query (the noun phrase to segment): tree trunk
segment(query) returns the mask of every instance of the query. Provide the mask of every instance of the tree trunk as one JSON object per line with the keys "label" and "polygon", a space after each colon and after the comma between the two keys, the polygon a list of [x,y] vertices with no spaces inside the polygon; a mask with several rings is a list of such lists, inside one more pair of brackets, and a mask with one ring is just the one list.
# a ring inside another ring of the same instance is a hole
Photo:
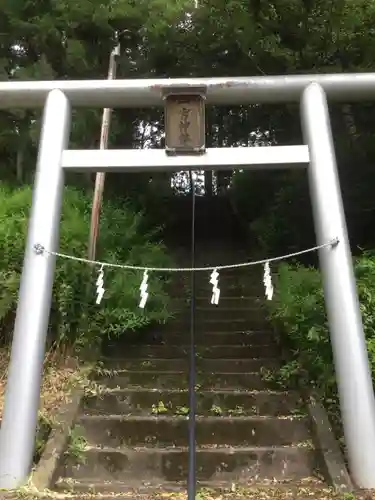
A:
{"label": "tree trunk", "polygon": [[342,111],[343,121],[349,138],[354,145],[356,144],[359,137],[359,136],[356,124],[353,110],[352,105],[348,104],[346,104],[341,107]]}
{"label": "tree trunk", "polygon": [[209,196],[209,197],[213,195],[213,174],[212,170],[208,171],[205,171],[204,177],[205,183],[205,196]]}

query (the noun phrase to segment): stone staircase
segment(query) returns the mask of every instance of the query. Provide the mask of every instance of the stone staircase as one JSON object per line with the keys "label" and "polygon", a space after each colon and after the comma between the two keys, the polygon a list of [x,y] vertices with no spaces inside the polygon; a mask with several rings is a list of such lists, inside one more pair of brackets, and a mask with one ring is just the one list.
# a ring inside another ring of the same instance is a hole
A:
{"label": "stone staircase", "polygon": [[[290,391],[274,390],[261,375],[261,369],[275,370],[279,364],[280,352],[271,328],[267,323],[264,307],[261,268],[247,268],[221,272],[220,278],[221,299],[218,307],[210,305],[211,290],[208,273],[198,273],[196,287],[196,319],[197,371],[196,384],[197,406],[196,434],[197,448],[196,463],[199,486],[218,488],[229,486],[307,481],[317,474],[319,457],[313,446],[309,429],[310,423],[299,395]],[[188,468],[188,374],[190,309],[184,284],[179,280],[173,287],[177,312],[175,320],[144,337],[144,343],[128,345],[125,338],[122,342],[107,346],[97,378],[98,392],[86,396],[73,435],[79,436],[80,452],[72,456],[67,454],[57,474],[55,490],[100,493],[132,491],[178,490],[186,487]],[[197,265],[227,264],[249,259],[245,253],[234,249],[224,241],[211,241],[197,249]]]}

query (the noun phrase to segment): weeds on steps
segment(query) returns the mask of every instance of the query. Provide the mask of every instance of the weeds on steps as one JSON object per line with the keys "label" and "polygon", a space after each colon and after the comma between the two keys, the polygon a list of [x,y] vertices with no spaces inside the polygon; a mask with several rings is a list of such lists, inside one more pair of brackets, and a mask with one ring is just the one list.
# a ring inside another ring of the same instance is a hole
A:
{"label": "weeds on steps", "polygon": [[[368,492],[361,492],[357,494],[351,493],[335,493],[331,488],[318,488],[301,485],[292,489],[275,486],[266,487],[240,487],[234,484],[231,488],[220,490],[215,490],[207,488],[200,489],[197,493],[196,500],[243,500],[247,499],[252,500],[303,500],[307,499],[322,500],[370,500],[375,499],[375,494]],[[3,492],[3,496],[4,500],[14,500],[18,499],[33,500],[100,500],[103,498],[107,499],[162,500],[187,500],[186,492],[168,492],[160,490],[156,492],[145,493],[129,492],[114,494],[102,494],[89,493],[85,494],[69,493],[57,493],[49,491],[38,492],[30,485],[12,493]]]}
{"label": "weeds on steps", "polygon": [[67,449],[65,453],[68,457],[73,457],[78,464],[83,464],[86,462],[87,458],[85,454],[87,446],[87,441],[84,436],[79,426],[74,426],[76,427],[71,428],[69,432],[69,436]]}

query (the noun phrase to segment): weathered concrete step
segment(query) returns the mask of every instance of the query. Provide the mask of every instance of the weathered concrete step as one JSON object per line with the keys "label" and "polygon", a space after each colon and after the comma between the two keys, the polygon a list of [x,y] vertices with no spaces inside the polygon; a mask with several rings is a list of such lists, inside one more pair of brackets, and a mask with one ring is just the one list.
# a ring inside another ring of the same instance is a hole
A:
{"label": "weathered concrete step", "polygon": [[[219,270],[219,284],[229,284],[232,282],[236,283],[247,284],[249,289],[258,287],[263,288],[263,271],[258,275],[254,275],[242,277],[237,274],[228,275]],[[212,271],[206,272],[197,272],[195,278],[196,285],[197,284],[207,285],[207,282],[212,289],[212,285],[208,282],[210,281],[210,276]],[[181,286],[191,287],[191,276],[186,274],[179,277],[180,278],[175,277],[175,280],[173,284],[178,284]],[[225,293],[222,294],[225,296]]]}
{"label": "weathered concrete step", "polygon": [[[198,415],[214,415],[233,416],[238,415],[285,416],[303,412],[303,402],[296,393],[260,391],[259,392],[223,391],[196,391],[196,410]],[[157,413],[169,415],[187,414],[189,410],[189,398],[188,391],[170,390],[144,390],[135,389],[131,390],[122,390],[104,393],[99,396],[93,395],[86,396],[83,403],[83,412],[87,414],[150,415]]]}
{"label": "weathered concrete step", "polygon": [[[245,332],[196,332],[195,339],[197,345],[207,346],[224,345],[271,345],[275,343],[275,339],[273,333],[269,331],[247,331]],[[187,335],[185,334],[171,332],[163,336],[163,341],[167,343],[171,343],[176,345],[184,339],[186,340]]]}
{"label": "weathered concrete step", "polygon": [[[200,297],[196,295],[195,302],[196,311],[201,310],[206,310],[208,309],[213,311],[224,310],[229,313],[234,310],[239,309],[245,309],[250,312],[251,311],[255,314],[267,314],[267,308],[263,297],[253,296],[255,295],[249,296],[241,294],[233,294],[229,296],[220,296],[220,302],[218,306],[213,306],[211,303],[211,293],[206,293]],[[173,311],[179,313],[183,311],[190,311],[191,302],[191,298],[188,295],[173,299]]]}
{"label": "weathered concrete step", "polygon": [[[250,268],[224,269],[219,269],[219,283],[237,283],[246,284],[250,287],[258,286],[262,286],[263,270],[261,266],[251,269]],[[212,274],[212,268],[207,270],[197,271],[195,278],[197,283],[209,283],[211,272]],[[236,255],[231,256],[223,256],[222,259],[234,264],[237,262],[244,262],[244,256]],[[182,274],[179,279],[180,281],[190,283],[190,276],[187,274]],[[207,267],[203,265],[197,267]]]}
{"label": "weathered concrete step", "polygon": [[[245,308],[253,311],[256,313],[262,311],[264,315],[267,310],[264,298],[252,295],[237,294],[237,295],[232,294],[228,296],[221,295],[219,306],[215,309],[225,309],[227,310],[240,308],[241,309]],[[210,304],[211,296],[208,292],[203,295],[196,296],[195,301],[196,308],[206,309],[214,307]],[[188,295],[183,297],[173,298],[173,305],[176,310],[179,311],[189,308],[190,302]]]}
{"label": "weathered concrete step", "polygon": [[[317,466],[315,451],[309,448],[287,447],[253,447],[241,448],[232,448],[197,449],[196,456],[196,472],[198,481],[216,481],[231,480],[237,482],[246,479],[250,481],[255,478],[270,479],[277,481],[287,480],[297,480],[308,477]],[[74,458],[66,460],[61,476],[69,477],[75,480],[80,478],[105,481],[132,480],[165,482],[186,480],[188,473],[188,448],[167,449],[149,448],[140,450],[111,448],[91,448],[84,452],[85,459],[84,463],[78,463]]]}
{"label": "weathered concrete step", "polygon": [[[283,499],[314,500],[331,499],[342,500],[342,494],[336,492],[325,483],[317,478],[311,477],[296,481],[273,482],[272,480],[256,478],[252,481],[246,480],[237,482],[238,487],[233,491],[233,481],[198,481],[198,493],[202,492],[201,498],[236,500],[266,500],[270,499],[279,500]],[[88,479],[73,480],[72,478],[59,478],[55,487],[59,492],[58,500],[96,500],[114,500],[114,494],[116,499],[159,500],[164,500],[166,496],[174,499],[187,498],[186,481],[162,483],[158,482],[152,483],[145,481],[141,483],[137,481],[104,481]],[[51,500],[50,494],[38,493],[38,500]],[[365,496],[356,496],[360,500],[365,500]]]}
{"label": "weathered concrete step", "polygon": [[[202,446],[238,445],[245,446],[279,446],[290,445],[309,441],[308,423],[306,418],[244,417],[197,417],[196,424],[196,437],[197,445]],[[188,438],[188,419],[184,417],[175,417],[159,416],[155,417],[123,416],[82,416],[77,421],[89,445],[94,446],[109,446],[113,447],[126,446],[158,446],[162,447],[173,446],[187,446]]]}
{"label": "weathered concrete step", "polygon": [[[184,358],[175,358],[159,359],[155,358],[146,360],[138,359],[104,358],[98,366],[97,370],[99,374],[106,374],[110,369],[118,372],[139,370],[146,371],[158,371],[169,372],[182,371],[187,372],[189,368],[189,360],[185,354]],[[196,366],[198,373],[199,371],[214,373],[218,372],[227,373],[252,373],[257,372],[262,368],[272,369],[278,366],[278,360],[270,358],[240,359],[206,359],[197,357],[196,362]]]}
{"label": "weathered concrete step", "polygon": [[[195,313],[195,317],[198,322],[202,321],[205,323],[208,321],[212,322],[230,320],[234,319],[239,321],[244,320],[251,324],[252,321],[261,322],[267,322],[266,312],[264,309],[252,307],[252,308],[244,306],[235,308],[236,307],[222,307],[220,303],[218,306],[202,307],[196,308]],[[185,307],[185,315],[190,313],[189,309]]]}
{"label": "weathered concrete step", "polygon": [[[264,287],[262,282],[262,278],[251,283],[244,280],[234,278],[222,281],[220,276],[219,281],[219,287],[223,294],[223,295],[230,296],[235,294],[240,295],[246,294],[250,296],[257,297],[261,298],[264,297]],[[201,279],[201,280],[196,281],[195,289],[196,291],[196,295],[202,295],[209,294],[212,290],[212,284],[209,283],[209,277],[205,280]]]}
{"label": "weathered concrete step", "polygon": [[[267,319],[262,316],[247,318],[234,316],[224,319],[218,319],[214,317],[216,311],[212,311],[212,315],[207,315],[196,319],[196,332],[231,332],[235,331],[239,332],[243,331],[253,331],[258,329],[267,330],[271,330],[271,326]],[[168,332],[172,331],[189,332],[191,323],[190,318],[190,314],[187,310],[186,314],[182,315],[162,326],[154,330]]]}
{"label": "weathered concrete step", "polygon": [[[219,286],[222,296],[226,298],[246,297],[254,304],[264,302],[264,289],[262,286],[258,287],[251,287],[240,285],[227,285],[219,283]],[[188,299],[192,294],[190,282],[182,285],[177,285],[173,284],[168,290],[175,298]],[[209,284],[203,283],[195,286],[195,297],[204,297],[204,304],[210,304],[210,299],[212,292],[212,285],[207,282]],[[220,296],[220,304],[222,304],[221,300]]]}
{"label": "weathered concrete step", "polygon": [[[219,270],[220,276],[220,280],[229,280],[234,279],[246,281],[250,283],[255,282],[258,278],[262,279],[263,275],[263,268],[260,266],[251,267],[253,266],[247,266],[249,267],[235,268],[231,268],[223,269]],[[223,254],[220,259],[227,261],[222,265],[227,265],[228,263],[245,262],[246,260],[250,261],[248,254],[235,253],[234,255]],[[196,274],[196,278],[203,281],[207,279],[211,275],[212,270],[207,270],[207,272],[203,271],[198,271]],[[180,279],[186,279],[186,275],[180,275]]]}
{"label": "weathered concrete step", "polygon": [[[188,385],[188,374],[183,372],[158,372],[130,371],[124,372],[120,375],[115,375],[111,377],[102,377],[98,378],[98,382],[110,389],[140,388],[169,389],[185,389]],[[213,374],[206,372],[196,374],[196,388],[204,390],[217,389],[238,390],[242,389],[253,390],[259,390],[264,389],[267,385],[259,373],[228,373],[224,374],[218,373]]]}
{"label": "weathered concrete step", "polygon": [[[223,331],[223,325],[228,325],[233,321],[237,326],[236,330],[265,328],[270,329],[271,325],[267,318],[266,312],[261,309],[233,308],[222,308],[215,306],[210,306],[212,307],[196,309],[195,314],[195,318],[198,329],[202,327],[214,330],[216,325],[220,325],[220,330]],[[168,330],[172,326],[185,326],[190,323],[191,313],[189,306],[186,306],[179,311],[176,311],[176,316],[165,325],[161,325],[160,330],[165,326]],[[225,330],[231,332],[231,326]]]}
{"label": "weathered concrete step", "polygon": [[[219,281],[219,287],[224,297],[248,296],[254,304],[255,299],[264,299],[264,288],[261,282],[252,287],[246,284],[237,282],[224,282]],[[212,292],[212,284],[209,283],[209,278],[205,281],[197,282],[195,286],[195,297],[205,297],[206,304],[210,304],[210,299]],[[170,291],[176,296],[187,299],[192,292],[190,282],[183,285],[172,284]],[[220,303],[221,305],[221,298]]]}
{"label": "weathered concrete step", "polygon": [[[246,283],[246,281],[238,279],[231,279],[225,280],[219,279],[219,287],[223,294],[229,296],[235,293],[240,295],[245,293],[252,296],[264,297],[264,289],[262,279],[256,282],[252,283]],[[212,290],[212,285],[213,284],[209,283],[209,278],[206,280],[198,280],[196,283],[196,295],[202,295],[209,294]]]}
{"label": "weathered concrete step", "polygon": [[[267,358],[278,357],[279,353],[276,345],[268,346],[257,345],[249,346],[236,345],[231,346],[225,345],[217,345],[215,346],[204,346],[197,348],[197,357],[214,359],[218,359],[222,358],[229,359],[258,358]],[[165,344],[163,345],[142,345],[128,346],[124,352],[127,359],[147,359],[158,358],[173,359],[187,357],[191,347],[187,345],[175,345]],[[119,354],[119,347],[114,344],[106,349],[106,355],[110,356],[112,352],[115,356]]]}

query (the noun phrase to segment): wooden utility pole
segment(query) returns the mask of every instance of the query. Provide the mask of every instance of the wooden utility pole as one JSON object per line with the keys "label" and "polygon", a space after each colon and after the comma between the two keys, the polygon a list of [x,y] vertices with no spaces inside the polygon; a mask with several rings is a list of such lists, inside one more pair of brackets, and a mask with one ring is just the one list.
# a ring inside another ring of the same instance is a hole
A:
{"label": "wooden utility pole", "polygon": [[[99,225],[101,208],[105,181],[105,173],[96,173],[95,186],[93,198],[91,217],[90,232],[88,250],[88,259],[95,261],[97,240],[99,231]],[[107,149],[108,145],[108,141],[110,122],[112,112],[112,108],[105,108],[103,111],[101,131],[100,142],[100,149]],[[117,63],[116,59],[120,54],[120,44],[119,42],[111,52],[109,61],[108,80],[116,79],[116,73]]]}

